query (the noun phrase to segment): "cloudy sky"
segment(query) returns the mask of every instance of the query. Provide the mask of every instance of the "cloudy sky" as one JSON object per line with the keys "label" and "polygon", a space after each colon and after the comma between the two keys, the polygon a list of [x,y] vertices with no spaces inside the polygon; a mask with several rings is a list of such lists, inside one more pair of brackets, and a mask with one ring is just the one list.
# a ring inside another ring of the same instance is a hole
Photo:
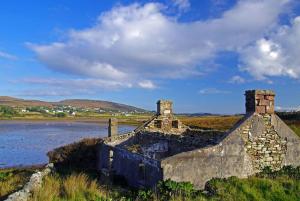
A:
{"label": "cloudy sky", "polygon": [[11,0],[0,2],[0,95],[14,96],[28,99],[57,100],[69,98],[84,98],[114,101],[142,107],[146,109],[155,109],[155,102],[159,99],[173,99],[176,112],[194,112],[237,113],[244,112],[244,91],[248,89],[272,89],[277,92],[276,105],[281,108],[300,107],[300,0],[173,0],[151,1],[73,0],[23,1]]}

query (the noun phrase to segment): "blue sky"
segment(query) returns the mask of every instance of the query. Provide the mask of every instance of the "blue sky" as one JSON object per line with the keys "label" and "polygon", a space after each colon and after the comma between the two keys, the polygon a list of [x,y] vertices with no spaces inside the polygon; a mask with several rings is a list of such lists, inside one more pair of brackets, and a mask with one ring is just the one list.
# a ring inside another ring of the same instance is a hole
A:
{"label": "blue sky", "polygon": [[173,99],[176,112],[244,113],[244,91],[248,89],[272,89],[277,93],[276,104],[278,108],[295,108],[300,106],[300,56],[300,6],[298,0],[184,0],[144,1],[78,0],[67,0],[23,1],[12,0],[0,2],[0,94],[28,99],[55,100],[70,98],[83,98],[115,101],[153,110],[158,99]]}

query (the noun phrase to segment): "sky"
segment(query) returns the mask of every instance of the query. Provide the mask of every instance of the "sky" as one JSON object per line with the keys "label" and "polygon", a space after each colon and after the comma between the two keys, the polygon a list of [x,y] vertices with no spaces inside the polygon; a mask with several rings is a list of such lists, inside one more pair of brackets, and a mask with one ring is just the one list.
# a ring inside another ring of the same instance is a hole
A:
{"label": "sky", "polygon": [[30,0],[24,1],[11,0],[0,3],[0,95],[51,101],[73,98],[107,100],[131,105],[155,111],[157,99],[173,99],[175,112],[186,113],[206,112],[224,114],[243,113],[245,109],[244,91],[251,89],[270,89],[276,92],[276,109],[300,108],[300,0],[157,0],[149,1],[77,0]]}

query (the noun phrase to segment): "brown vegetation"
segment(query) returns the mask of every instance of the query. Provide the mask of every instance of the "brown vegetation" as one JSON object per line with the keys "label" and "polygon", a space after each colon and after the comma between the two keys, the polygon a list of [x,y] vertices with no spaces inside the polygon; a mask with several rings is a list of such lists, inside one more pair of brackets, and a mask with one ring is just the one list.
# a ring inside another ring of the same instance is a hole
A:
{"label": "brown vegetation", "polygon": [[56,168],[57,167],[62,167],[65,169],[69,168],[73,168],[84,170],[94,170],[96,169],[97,161],[97,156],[98,150],[101,145],[102,140],[97,138],[92,138],[90,139],[84,139],[80,141],[55,149],[47,154],[49,158],[49,162],[54,163]]}
{"label": "brown vegetation", "polygon": [[184,124],[189,126],[192,127],[207,129],[214,129],[224,131],[228,130],[233,127],[233,125],[237,123],[240,119],[241,121],[242,116],[205,116],[201,117],[179,117],[179,118]]}

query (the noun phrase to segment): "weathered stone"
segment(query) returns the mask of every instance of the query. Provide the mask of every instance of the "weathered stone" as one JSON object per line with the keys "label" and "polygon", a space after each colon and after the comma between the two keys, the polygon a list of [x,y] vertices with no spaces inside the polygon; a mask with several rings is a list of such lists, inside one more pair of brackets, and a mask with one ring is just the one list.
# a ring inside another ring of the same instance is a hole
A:
{"label": "weathered stone", "polygon": [[108,137],[113,137],[118,135],[118,120],[115,118],[110,118],[109,120],[108,133]]}
{"label": "weathered stone", "polygon": [[[246,108],[247,116],[229,132],[225,134],[217,140],[212,136],[208,136],[204,139],[195,133],[191,134],[192,129],[185,127],[179,121],[175,123],[176,118],[168,112],[169,106],[158,106],[158,112],[153,118],[138,129],[134,130],[134,134],[120,138],[104,140],[105,144],[101,148],[101,154],[99,167],[102,172],[108,167],[112,167],[109,174],[115,174],[120,175],[126,179],[128,185],[138,187],[142,186],[147,187],[154,187],[159,180],[171,179],[175,181],[190,181],[198,188],[204,188],[206,182],[212,178],[219,177],[224,178],[232,176],[242,177],[246,177],[260,171],[265,167],[269,166],[274,170],[280,169],[284,165],[300,165],[300,140],[273,112],[275,95],[272,91],[266,90],[252,90],[246,92]],[[140,146],[140,152],[134,153],[127,148],[136,145]],[[160,128],[155,124],[154,121],[159,121]],[[113,150],[113,154],[109,153]]]}

